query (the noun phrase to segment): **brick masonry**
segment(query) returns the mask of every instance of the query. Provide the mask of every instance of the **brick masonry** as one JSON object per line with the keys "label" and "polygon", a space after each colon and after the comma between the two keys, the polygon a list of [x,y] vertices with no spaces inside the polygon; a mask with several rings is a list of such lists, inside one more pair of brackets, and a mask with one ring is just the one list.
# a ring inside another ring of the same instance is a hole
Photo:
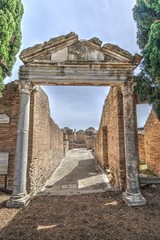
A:
{"label": "brick masonry", "polygon": [[144,127],[144,142],[145,150],[146,162],[149,169],[155,174],[160,176],[160,119],[159,121],[154,111],[153,110],[150,114]]}
{"label": "brick masonry", "polygon": [[[31,194],[34,194],[41,189],[45,182],[59,164],[64,157],[63,140],[63,133],[50,117],[50,111],[49,104],[47,96],[41,88],[38,92],[32,92],[31,97],[30,121],[29,140],[29,149],[28,166],[27,189]],[[12,83],[6,85],[5,89],[3,92],[3,96],[0,100],[0,113],[4,113],[8,115],[11,119],[9,124],[0,124],[0,150],[1,152],[5,151],[9,152],[9,160],[8,183],[8,189],[12,190],[13,184],[13,173],[15,156],[16,140],[16,135],[18,119],[18,113],[19,97],[18,86]],[[3,179],[1,176],[0,181],[0,186],[3,187]]]}
{"label": "brick masonry", "polygon": [[[12,190],[13,180],[14,159],[15,159],[16,138],[18,117],[18,107],[19,101],[18,86],[13,83],[7,85],[6,86],[3,92],[3,96],[0,100],[0,113],[3,114],[3,113],[7,115],[10,119],[10,123],[4,124],[0,124],[0,152],[9,152],[9,157],[8,178],[8,189]],[[4,177],[0,175],[0,187],[4,187]]]}
{"label": "brick masonry", "polygon": [[144,130],[138,130],[138,145],[139,159],[139,163],[142,164],[146,164],[146,160],[145,149],[145,141],[144,134]]}
{"label": "brick masonry", "polygon": [[113,185],[121,189],[125,189],[125,165],[124,144],[124,140],[123,117],[123,103],[122,94],[120,88],[116,87],[112,87],[105,101],[102,114],[100,126],[97,134],[95,146],[95,156],[99,163],[103,169],[109,168],[110,170],[112,182]]}

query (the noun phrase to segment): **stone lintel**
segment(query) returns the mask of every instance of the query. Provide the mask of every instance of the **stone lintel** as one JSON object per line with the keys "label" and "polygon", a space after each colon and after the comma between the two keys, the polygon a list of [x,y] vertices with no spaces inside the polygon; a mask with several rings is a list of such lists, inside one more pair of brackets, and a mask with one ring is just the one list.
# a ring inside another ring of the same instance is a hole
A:
{"label": "stone lintel", "polygon": [[133,66],[128,64],[127,67],[122,65],[121,66],[117,65],[97,64],[85,65],[64,65],[40,66],[21,66],[19,74],[19,79],[22,81],[30,81],[34,84],[45,85],[62,85],[93,86],[101,86],[116,85],[126,82],[130,79],[133,74]]}

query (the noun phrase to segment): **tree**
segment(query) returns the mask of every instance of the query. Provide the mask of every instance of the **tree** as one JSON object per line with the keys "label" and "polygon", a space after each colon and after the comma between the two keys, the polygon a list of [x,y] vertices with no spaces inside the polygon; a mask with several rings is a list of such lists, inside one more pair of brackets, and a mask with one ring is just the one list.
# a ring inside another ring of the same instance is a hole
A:
{"label": "tree", "polygon": [[137,0],[135,5],[133,9],[133,16],[137,24],[137,42],[142,52],[144,58],[141,65],[141,71],[137,77],[137,87],[136,89],[141,100],[147,101],[149,103],[153,105],[153,108],[156,113],[158,118],[160,119],[160,0]]}
{"label": "tree", "polygon": [[6,76],[10,76],[14,64],[16,60],[16,55],[20,48],[22,35],[21,37],[21,21],[23,13],[23,6],[21,2],[21,0],[0,0],[0,90],[2,90],[3,85],[3,81]]}

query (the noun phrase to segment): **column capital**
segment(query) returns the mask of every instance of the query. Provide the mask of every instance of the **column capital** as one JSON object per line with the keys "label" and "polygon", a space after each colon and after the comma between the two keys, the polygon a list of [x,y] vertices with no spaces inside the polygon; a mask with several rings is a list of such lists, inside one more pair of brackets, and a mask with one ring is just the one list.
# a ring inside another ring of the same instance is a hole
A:
{"label": "column capital", "polygon": [[15,82],[19,87],[19,92],[22,94],[29,94],[29,96],[34,87],[32,82],[28,81],[22,81],[16,80]]}
{"label": "column capital", "polygon": [[133,95],[134,89],[135,85],[136,87],[136,82],[126,82],[128,83],[123,83],[125,84],[121,85],[121,89],[123,96],[128,97],[126,96]]}

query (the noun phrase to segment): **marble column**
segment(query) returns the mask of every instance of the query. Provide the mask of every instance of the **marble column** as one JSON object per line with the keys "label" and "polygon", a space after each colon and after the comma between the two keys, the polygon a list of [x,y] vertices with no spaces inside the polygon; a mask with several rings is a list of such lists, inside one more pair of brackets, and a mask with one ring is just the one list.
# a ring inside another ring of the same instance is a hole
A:
{"label": "marble column", "polygon": [[19,86],[20,97],[19,100],[19,110],[18,125],[17,134],[16,151],[15,164],[14,173],[13,188],[13,192],[11,198],[7,201],[6,206],[14,208],[15,207],[22,207],[26,206],[29,202],[30,198],[26,191],[27,167],[28,155],[28,143],[29,125],[30,103],[30,94],[32,87],[32,86],[31,82],[20,81],[18,82]]}
{"label": "marble column", "polygon": [[146,202],[145,198],[142,195],[139,188],[138,166],[138,155],[136,141],[137,141],[136,134],[137,129],[135,119],[135,105],[133,97],[134,83],[132,82],[128,82],[122,87],[123,99],[123,108],[124,128],[124,132],[125,152],[126,174],[126,183],[127,185],[126,190],[123,194],[123,198],[127,205],[131,206],[135,206],[144,205]]}

